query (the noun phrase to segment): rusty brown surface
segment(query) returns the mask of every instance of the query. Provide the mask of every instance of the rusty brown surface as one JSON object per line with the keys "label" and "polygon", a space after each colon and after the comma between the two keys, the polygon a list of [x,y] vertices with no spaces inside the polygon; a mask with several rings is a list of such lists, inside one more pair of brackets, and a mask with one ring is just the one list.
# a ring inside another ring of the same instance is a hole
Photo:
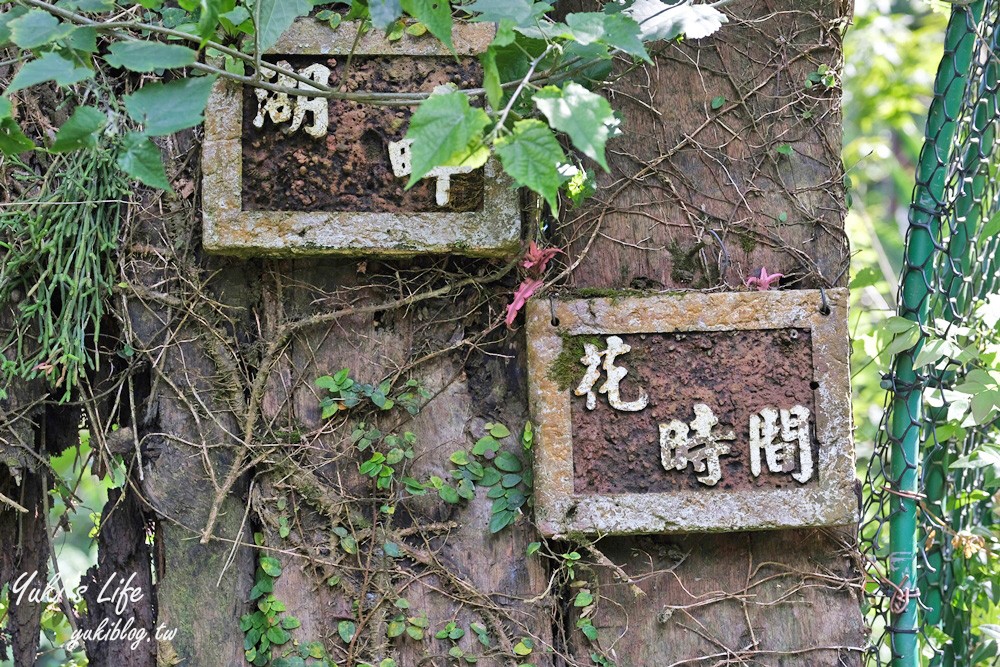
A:
{"label": "rusty brown surface", "polygon": [[[786,473],[772,474],[765,468],[756,479],[750,474],[749,417],[767,407],[786,409],[802,404],[815,415],[810,331],[806,329],[769,329],[761,330],[698,333],[640,334],[620,336],[633,350],[617,360],[629,373],[621,384],[623,399],[630,400],[642,389],[649,394],[649,405],[640,412],[617,411],[601,396],[593,410],[587,410],[584,397],[572,396],[571,407],[573,442],[574,486],[575,493],[639,493],[690,490],[709,494],[757,487],[780,488],[802,486]],[[722,480],[710,487],[697,481],[697,475],[690,466],[686,471],[666,471],[661,463],[657,425],[675,420],[690,423],[695,403],[708,404],[720,422],[717,429],[734,428],[736,437],[731,454],[721,457]],[[810,418],[814,461],[819,458],[813,418]],[[815,474],[806,484],[815,484]]]}
{"label": "rusty brown surface", "polygon": [[[387,144],[404,139],[413,110],[407,107],[365,105],[343,100],[329,100],[329,134],[317,139],[300,130],[288,135],[287,124],[275,125],[268,117],[260,129],[251,124],[259,106],[253,93],[243,93],[243,209],[250,211],[340,211],[381,212],[478,211],[483,205],[483,170],[452,177],[450,203],[439,207],[435,201],[435,178],[424,179],[406,192],[407,178],[393,175]],[[273,62],[287,61],[296,71],[313,64],[323,64],[331,70],[330,85],[343,84],[343,92],[397,92],[402,90],[428,92],[441,85],[452,83],[462,88],[480,87],[483,75],[477,60],[470,58],[395,56],[355,56],[347,68],[347,57],[277,56],[268,59]]]}

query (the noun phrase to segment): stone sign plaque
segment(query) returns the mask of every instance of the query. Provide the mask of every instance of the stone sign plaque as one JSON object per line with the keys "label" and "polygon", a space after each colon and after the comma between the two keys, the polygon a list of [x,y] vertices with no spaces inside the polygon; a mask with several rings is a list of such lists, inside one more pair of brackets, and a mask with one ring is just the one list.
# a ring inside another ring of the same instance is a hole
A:
{"label": "stone sign plaque", "polygon": [[847,524],[857,521],[846,323],[847,290],[804,291],[665,295],[603,299],[533,300],[528,307],[529,381],[533,415],[539,429],[536,451],[535,503],[539,527],[546,536],[576,533],[617,534],[716,531]]}
{"label": "stone sign plaque", "polygon": [[[478,256],[506,256],[519,248],[520,218],[516,189],[492,159],[481,169],[437,168],[408,191],[404,189],[410,174],[409,143],[404,139],[413,107],[368,105],[352,101],[283,94],[219,81],[213,91],[206,114],[204,152],[204,244],[210,251],[245,255],[344,254],[392,256],[425,253],[451,253]],[[445,83],[471,89],[482,85],[482,71],[475,55],[487,47],[495,31],[491,24],[455,25],[454,39],[458,58],[430,35],[388,41],[376,30],[357,38],[357,24],[345,23],[334,29],[310,18],[297,21],[264,58],[263,77],[280,87],[310,90],[309,84],[267,68],[268,63],[320,84],[339,86],[345,92],[428,92]]]}

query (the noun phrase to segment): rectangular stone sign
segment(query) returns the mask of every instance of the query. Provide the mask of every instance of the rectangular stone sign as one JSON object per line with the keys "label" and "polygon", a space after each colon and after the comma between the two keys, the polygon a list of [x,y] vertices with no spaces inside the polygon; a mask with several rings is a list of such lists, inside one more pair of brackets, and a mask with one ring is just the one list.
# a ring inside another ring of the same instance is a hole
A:
{"label": "rectangular stone sign", "polygon": [[[280,256],[310,254],[403,256],[424,253],[450,253],[477,256],[508,256],[519,248],[520,214],[516,189],[493,159],[480,169],[438,167],[408,191],[404,189],[410,175],[409,144],[404,138],[414,108],[405,106],[371,105],[352,101],[292,95],[219,81],[212,92],[206,113],[203,170],[204,246],[211,251],[230,254]],[[309,84],[267,68],[268,63],[319,84],[339,87],[344,92],[408,93],[429,91],[449,83],[465,89],[482,86],[482,70],[475,55],[487,48],[495,29],[491,24],[456,25],[453,36],[458,58],[428,34],[417,37],[406,34],[391,43],[374,29],[358,37],[358,25],[349,21],[334,29],[314,19],[301,19],[286,32],[265,58],[261,77],[282,88],[312,89]]]}
{"label": "rectangular stone sign", "polygon": [[535,482],[536,520],[543,535],[624,534],[747,530],[786,527],[850,524],[857,521],[849,371],[849,343],[846,331],[847,289],[724,293],[690,293],[636,297],[532,301],[528,303],[529,386],[533,418],[538,427]]}

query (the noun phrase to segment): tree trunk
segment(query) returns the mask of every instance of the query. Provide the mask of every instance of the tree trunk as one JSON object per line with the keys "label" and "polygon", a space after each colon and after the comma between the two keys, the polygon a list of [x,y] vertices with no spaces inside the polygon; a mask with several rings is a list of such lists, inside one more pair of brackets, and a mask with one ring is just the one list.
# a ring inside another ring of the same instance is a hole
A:
{"label": "tree trunk", "polygon": [[[481,487],[473,500],[446,504],[433,489],[426,495],[388,494],[357,471],[371,451],[360,452],[350,437],[362,419],[388,433],[414,432],[413,459],[400,462],[398,476],[450,479],[452,452],[469,450],[490,423],[504,423],[514,434],[503,447],[519,453],[518,436],[527,418],[523,336],[494,328],[518,281],[511,267],[468,260],[423,258],[411,261],[320,259],[261,262],[199,258],[191,202],[169,202],[132,246],[142,293],[134,305],[133,328],[148,358],[155,407],[143,429],[148,500],[160,516],[159,622],[181,630],[171,647],[186,664],[243,665],[239,617],[249,610],[255,555],[230,540],[250,541],[253,530],[283,567],[272,593],[302,625],[291,632],[298,642],[321,641],[338,664],[394,658],[399,665],[450,664],[453,645],[481,656],[480,665],[583,665],[597,649],[623,667],[678,664],[858,665],[863,642],[853,528],[603,539],[595,547],[551,543],[548,559],[525,553],[538,538],[527,517],[493,537],[488,529],[493,501]],[[576,268],[566,286],[575,289],[738,289],[763,267],[785,274],[782,289],[843,286],[847,267],[840,143],[839,88],[805,84],[821,64],[840,67],[840,32],[849,7],[835,1],[745,0],[726,7],[733,19],[714,38],[662,46],[655,65],[627,72],[609,95],[624,113],[623,136],[609,142],[611,174],[601,176],[595,202],[566,216],[555,228]],[[434,396],[413,419],[400,410],[358,410],[323,420],[317,378],[345,368],[361,383],[415,379]],[[546,569],[575,548],[585,552],[576,574],[598,594],[596,648],[576,630],[565,567]],[[428,619],[427,639],[388,636],[399,616]],[[452,620],[466,631],[460,639],[434,639]],[[526,637],[537,647],[529,658],[515,660],[514,649]],[[490,647],[478,643],[471,623],[486,627]],[[210,541],[201,542],[214,508],[219,510]],[[645,593],[636,598],[623,573]]]}

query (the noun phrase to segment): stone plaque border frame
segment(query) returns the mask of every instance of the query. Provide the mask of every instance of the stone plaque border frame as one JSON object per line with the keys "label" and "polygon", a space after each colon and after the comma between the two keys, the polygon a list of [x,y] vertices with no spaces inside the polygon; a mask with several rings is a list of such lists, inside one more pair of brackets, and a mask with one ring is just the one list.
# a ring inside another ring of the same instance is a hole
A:
{"label": "stone plaque border frame", "polygon": [[[480,211],[460,213],[244,211],[242,207],[242,138],[244,85],[219,79],[214,86],[207,105],[203,149],[203,247],[214,253],[250,256],[334,255],[377,256],[411,256],[424,253],[449,253],[469,256],[504,257],[515,255],[520,246],[521,222],[518,190],[493,157],[484,166],[484,204]],[[407,35],[395,42],[387,42],[379,31],[369,31],[356,42],[357,22],[345,22],[336,29],[314,19],[299,19],[267,53],[278,55],[345,55],[353,51],[355,55],[422,56],[452,56],[445,46],[431,36],[414,37]],[[455,24],[453,38],[457,55],[471,56],[483,52],[494,37],[494,24]]]}
{"label": "stone plaque border frame", "polygon": [[[851,524],[858,522],[858,499],[855,492],[855,463],[852,429],[847,311],[848,289],[825,290],[828,315],[820,313],[824,297],[819,290],[713,293],[695,292],[636,297],[581,299],[538,299],[529,301],[527,311],[529,389],[532,417],[536,425],[534,502],[538,529],[546,536],[581,534],[602,535],[732,531]],[[812,344],[816,436],[819,442],[818,483],[795,488],[714,491],[706,489],[640,494],[575,494],[571,413],[571,389],[561,391],[548,372],[562,351],[562,336],[780,329],[809,328]]]}

